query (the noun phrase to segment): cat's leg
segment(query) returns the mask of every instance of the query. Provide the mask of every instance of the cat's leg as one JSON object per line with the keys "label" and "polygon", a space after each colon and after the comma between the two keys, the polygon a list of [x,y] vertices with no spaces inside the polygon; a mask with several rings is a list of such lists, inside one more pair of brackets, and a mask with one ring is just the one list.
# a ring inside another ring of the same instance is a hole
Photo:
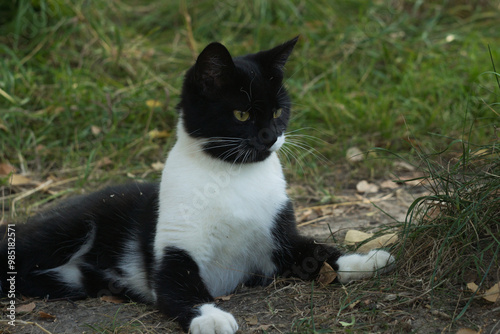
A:
{"label": "cat's leg", "polygon": [[338,274],[337,280],[343,283],[374,276],[374,275],[387,272],[393,269],[395,260],[389,253],[383,250],[373,250],[367,254],[344,254],[339,250],[333,247],[319,243],[312,239],[300,235],[297,230],[296,226],[295,217],[292,204],[289,202],[276,218],[276,226],[273,232],[276,242],[277,247],[273,256],[280,275],[298,277],[302,279],[315,279],[319,273],[321,267],[326,260]]}
{"label": "cat's leg", "polygon": [[182,327],[184,331],[188,331],[193,334],[206,334],[210,333],[231,334],[235,333],[238,328],[236,321],[231,314],[220,309],[215,306],[213,298],[206,287],[200,275],[198,266],[188,253],[180,249],[172,247],[167,247],[164,251],[161,263],[155,274],[155,290],[158,307],[160,311],[168,316],[176,319]]}
{"label": "cat's leg", "polygon": [[336,272],[338,281],[344,283],[370,277],[391,271],[394,266],[394,257],[384,250],[373,250],[366,254],[345,254],[333,247],[318,243],[312,239],[297,235],[291,241],[288,253],[288,268],[283,267],[282,272],[283,276],[293,276],[305,279],[312,279],[316,278],[324,262],[329,263]]}

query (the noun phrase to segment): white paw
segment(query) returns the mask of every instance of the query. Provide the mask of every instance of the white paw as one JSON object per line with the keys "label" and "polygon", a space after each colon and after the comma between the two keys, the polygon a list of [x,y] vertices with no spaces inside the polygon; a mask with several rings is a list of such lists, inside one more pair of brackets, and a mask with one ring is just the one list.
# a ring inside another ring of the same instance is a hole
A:
{"label": "white paw", "polygon": [[192,320],[190,326],[190,334],[233,334],[238,330],[238,326],[236,321],[234,317],[229,313],[221,310],[216,307],[212,304],[206,304],[202,306],[201,305],[200,310],[201,314]]}
{"label": "white paw", "polygon": [[371,277],[378,273],[385,273],[390,271],[394,268],[395,260],[391,254],[383,250],[373,250],[366,254],[352,254],[341,256],[337,261],[338,267],[339,281],[342,283],[346,283],[355,280]]}

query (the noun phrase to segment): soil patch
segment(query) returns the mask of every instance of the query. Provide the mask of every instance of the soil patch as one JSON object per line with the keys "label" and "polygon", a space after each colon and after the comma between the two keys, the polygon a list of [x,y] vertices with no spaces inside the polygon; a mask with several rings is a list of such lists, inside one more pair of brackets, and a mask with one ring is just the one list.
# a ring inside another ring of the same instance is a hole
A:
{"label": "soil patch", "polygon": [[[218,304],[236,317],[240,327],[240,333],[312,333],[317,332],[340,333],[437,333],[448,332],[456,333],[459,328],[468,328],[480,333],[500,333],[500,306],[477,299],[459,322],[451,323],[453,319],[467,303],[469,295],[466,290],[459,287],[442,287],[430,291],[422,278],[405,277],[397,268],[393,274],[346,285],[333,284],[326,287],[320,287],[313,282],[277,280],[267,287],[250,288],[240,287],[234,294],[217,299]],[[115,304],[98,299],[45,301],[38,299],[17,300],[17,306],[33,303],[35,307],[27,312],[17,314],[18,324],[14,327],[7,325],[4,312],[0,326],[0,333],[180,333],[180,329],[175,322],[165,318],[151,306],[128,302]],[[297,210],[300,231],[321,241],[342,243],[346,231],[350,229],[376,231],[404,221],[408,207],[414,199],[422,194],[423,188],[409,188],[401,186],[395,189],[383,190],[371,195],[360,195],[354,190],[346,190],[339,194],[340,202],[331,204],[311,206],[298,203]],[[307,210],[311,211],[309,217],[304,215]]]}

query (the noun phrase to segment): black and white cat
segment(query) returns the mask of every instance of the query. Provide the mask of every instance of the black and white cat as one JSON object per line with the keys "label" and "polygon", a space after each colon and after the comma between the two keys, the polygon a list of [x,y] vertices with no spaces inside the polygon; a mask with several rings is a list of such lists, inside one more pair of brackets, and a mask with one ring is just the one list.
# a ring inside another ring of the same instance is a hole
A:
{"label": "black and white cat", "polygon": [[[16,224],[16,289],[19,294],[52,298],[80,298],[110,294],[127,296],[135,300],[155,304],[166,315],[177,319],[184,330],[193,333],[234,333],[239,328],[233,316],[215,306],[214,297],[229,294],[240,284],[255,285],[269,284],[276,275],[314,279],[325,260],[338,272],[338,280],[343,283],[388,271],[393,267],[394,259],[388,252],[381,250],[362,255],[358,254],[344,255],[338,250],[298,234],[292,205],[286,193],[286,184],[277,152],[285,140],[285,131],[290,115],[291,102],[283,84],[283,68],[296,42],[296,38],[269,50],[235,58],[219,42],[208,45],[199,56],[195,64],[186,74],[179,106],[180,115],[177,130],[177,142],[167,157],[160,185],[137,183],[107,188],[86,196],[76,197],[55,208],[32,217],[27,224]],[[0,231],[0,286],[7,290],[7,241],[4,225]]]}

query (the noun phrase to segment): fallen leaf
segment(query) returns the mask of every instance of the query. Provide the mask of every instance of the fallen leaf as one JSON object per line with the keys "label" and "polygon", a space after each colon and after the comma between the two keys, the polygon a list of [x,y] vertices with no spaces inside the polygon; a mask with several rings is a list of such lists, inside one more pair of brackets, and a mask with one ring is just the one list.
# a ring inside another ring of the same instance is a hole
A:
{"label": "fallen leaf", "polygon": [[385,180],[387,181],[384,181],[380,184],[381,188],[388,189],[395,189],[399,187],[399,186],[396,182],[389,180]]}
{"label": "fallen leaf", "polygon": [[152,138],[150,139],[155,139],[168,138],[170,135],[166,130],[160,131],[158,129],[154,129],[148,132],[148,137]]}
{"label": "fallen leaf", "polygon": [[146,105],[150,108],[161,107],[162,105],[162,103],[160,101],[152,99],[150,99],[146,101]]}
{"label": "fallen leaf", "polygon": [[479,288],[478,285],[473,282],[469,282],[471,283],[467,283],[467,288],[473,292],[475,293],[478,289]]}
{"label": "fallen leaf", "polygon": [[359,300],[357,300],[349,304],[349,309],[351,309],[351,310],[355,308],[361,301]]}
{"label": "fallen leaf", "polygon": [[33,302],[26,304],[16,307],[16,313],[28,313],[32,311],[33,311],[36,306],[37,305]]}
{"label": "fallen leaf", "polygon": [[[358,251],[362,252],[366,252],[372,250],[372,249],[383,248],[393,244],[397,242],[398,238],[396,233],[390,233],[381,236],[369,241],[358,248]],[[367,233],[355,230],[349,230],[346,234],[344,241],[345,245],[354,245],[362,242],[373,237],[374,235],[370,233]]]}
{"label": "fallen leaf", "polygon": [[231,294],[232,295],[221,296],[214,298],[216,301],[229,301],[233,295]]}
{"label": "fallen leaf", "polygon": [[16,170],[16,168],[11,165],[7,163],[0,163],[0,175],[9,175],[10,173],[14,173]]}
{"label": "fallen leaf", "polygon": [[155,162],[151,164],[151,166],[155,171],[159,171],[163,170],[164,166],[164,163],[157,161],[159,162]]}
{"label": "fallen leaf", "polygon": [[495,302],[499,300],[500,296],[500,282],[498,282],[498,283],[494,285],[489,289],[486,291],[483,297],[486,300],[494,303]]}
{"label": "fallen leaf", "polygon": [[363,160],[364,158],[363,152],[358,148],[356,147],[352,147],[347,150],[346,155],[347,160],[351,162],[359,162]]}
{"label": "fallen leaf", "polygon": [[352,245],[366,240],[374,236],[370,233],[367,233],[355,230],[348,230],[345,237],[344,242],[344,243],[348,245]]}
{"label": "fallen leaf", "polygon": [[467,328],[463,328],[459,329],[456,333],[457,334],[479,334],[480,332]]}
{"label": "fallen leaf", "polygon": [[[500,282],[498,282],[490,288],[483,293],[485,294],[478,294],[479,296],[488,301],[491,302],[495,303],[496,301],[500,299]],[[473,282],[469,282],[471,283],[467,283],[467,288],[474,293],[478,291],[478,285]]]}
{"label": "fallen leaf", "polygon": [[256,315],[251,315],[253,316],[245,317],[244,320],[246,321],[247,325],[248,325],[252,326],[257,325],[259,324],[258,319]]}
{"label": "fallen leaf", "polygon": [[105,157],[96,162],[96,166],[99,168],[110,165],[113,163],[111,159],[109,157]]}
{"label": "fallen leaf", "polygon": [[30,179],[22,175],[18,174],[13,174],[9,179],[9,183],[14,186],[30,184],[34,183],[33,180]]}
{"label": "fallen leaf", "polygon": [[39,311],[38,315],[39,317],[39,318],[47,320],[55,320],[56,318],[56,316],[50,314],[43,311]]}
{"label": "fallen leaf", "polygon": [[337,274],[331,266],[326,262],[324,262],[319,272],[317,279],[318,284],[320,284],[320,286],[325,286],[333,282],[337,276]]}
{"label": "fallen leaf", "polygon": [[126,300],[120,297],[111,295],[105,295],[101,297],[100,300],[105,302],[117,304],[121,304],[126,302]]}
{"label": "fallen leaf", "polygon": [[102,129],[100,127],[93,125],[92,124],[91,129],[92,134],[96,135],[95,136],[99,135],[102,131]]}
{"label": "fallen leaf", "polygon": [[379,191],[379,187],[377,185],[370,183],[365,180],[361,180],[356,186],[356,190],[360,193],[375,193]]}
{"label": "fallen leaf", "polygon": [[357,251],[362,252],[367,252],[373,249],[375,249],[387,247],[397,242],[398,238],[397,234],[393,233],[389,233],[391,234],[386,234],[369,241],[358,248]]}

